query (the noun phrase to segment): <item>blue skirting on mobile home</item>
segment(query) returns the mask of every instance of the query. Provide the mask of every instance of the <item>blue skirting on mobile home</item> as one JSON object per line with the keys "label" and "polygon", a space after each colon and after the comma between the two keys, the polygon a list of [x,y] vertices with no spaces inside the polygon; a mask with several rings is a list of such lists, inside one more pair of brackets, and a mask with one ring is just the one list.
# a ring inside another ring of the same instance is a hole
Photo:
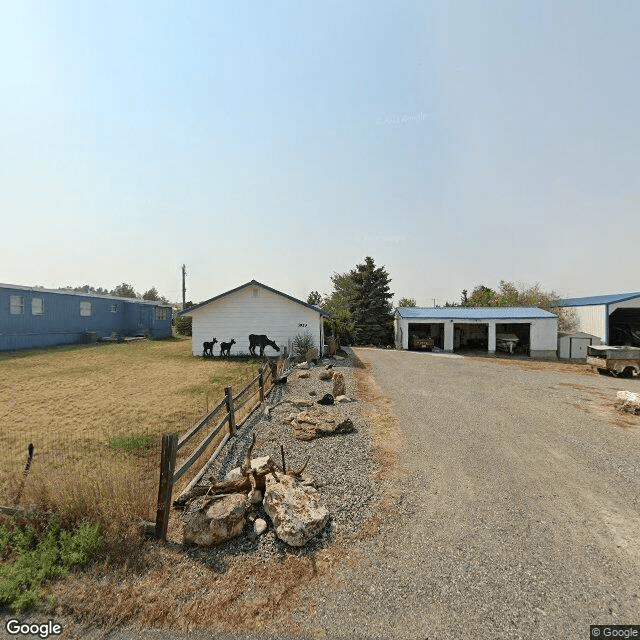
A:
{"label": "blue skirting on mobile home", "polygon": [[161,302],[109,296],[99,296],[67,290],[52,290],[14,285],[0,284],[0,351],[35,348],[90,341],[103,338],[143,335],[154,338],[166,338],[171,336],[172,308]]}

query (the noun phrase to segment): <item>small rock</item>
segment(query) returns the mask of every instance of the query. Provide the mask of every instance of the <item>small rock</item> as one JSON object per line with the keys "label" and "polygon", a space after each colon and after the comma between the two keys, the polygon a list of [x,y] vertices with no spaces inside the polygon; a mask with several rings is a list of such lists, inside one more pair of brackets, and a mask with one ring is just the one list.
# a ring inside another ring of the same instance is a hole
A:
{"label": "small rock", "polygon": [[326,393],[321,399],[317,401],[317,404],[324,405],[333,405],[334,403],[334,397],[330,394]]}
{"label": "small rock", "polygon": [[319,379],[322,380],[331,380],[333,376],[333,373],[329,370],[324,370],[319,373]]}
{"label": "small rock", "polygon": [[344,380],[343,374],[339,372],[334,372],[333,377],[333,396],[336,397],[341,395],[345,395],[346,391],[346,388]]}
{"label": "small rock", "polygon": [[257,490],[252,489],[248,494],[247,498],[249,503],[252,505],[258,504],[262,501],[263,497],[263,495],[261,491],[256,489]]}
{"label": "small rock", "polygon": [[310,390],[312,391],[309,391],[309,395],[312,396],[316,396],[317,394],[318,393],[314,390]]}
{"label": "small rock", "polygon": [[300,378],[308,378],[310,377],[310,373],[307,371],[303,371],[299,372],[297,377]]}
{"label": "small rock", "polygon": [[254,523],[254,531],[257,536],[261,535],[267,530],[268,526],[267,522],[263,519],[261,518],[257,518]]}
{"label": "small rock", "polygon": [[300,369],[307,370],[311,367],[310,366],[308,362],[303,362],[296,365],[296,368]]}
{"label": "small rock", "polygon": [[347,403],[352,401],[353,400],[349,397],[345,395],[340,395],[335,397],[335,402],[338,403]]}

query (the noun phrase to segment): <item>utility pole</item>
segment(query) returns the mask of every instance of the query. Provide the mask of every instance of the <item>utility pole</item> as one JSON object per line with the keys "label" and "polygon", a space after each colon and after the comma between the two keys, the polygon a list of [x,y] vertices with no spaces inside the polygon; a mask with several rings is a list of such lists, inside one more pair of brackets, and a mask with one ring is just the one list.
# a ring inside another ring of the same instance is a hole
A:
{"label": "utility pole", "polygon": [[182,268],[182,308],[184,311],[184,309],[186,305],[186,267],[183,263]]}

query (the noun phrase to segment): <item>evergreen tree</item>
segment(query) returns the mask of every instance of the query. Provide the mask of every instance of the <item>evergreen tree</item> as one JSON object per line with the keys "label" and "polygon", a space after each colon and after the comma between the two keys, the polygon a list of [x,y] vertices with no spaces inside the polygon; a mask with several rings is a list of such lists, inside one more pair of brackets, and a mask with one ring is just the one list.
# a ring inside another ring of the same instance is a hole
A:
{"label": "evergreen tree", "polygon": [[365,264],[359,264],[352,272],[352,295],[349,303],[354,330],[354,336],[357,344],[372,344],[380,346],[392,343],[393,325],[392,307],[390,301],[393,296],[389,289],[390,278],[384,267],[375,268],[374,260],[370,257],[365,257]]}
{"label": "evergreen tree", "polygon": [[318,306],[322,304],[322,298],[321,294],[317,291],[312,291],[309,295],[307,299],[307,303],[309,304]]}
{"label": "evergreen tree", "polygon": [[154,285],[153,287],[144,293],[142,297],[143,300],[156,301],[160,299],[157,289],[156,289]]}
{"label": "evergreen tree", "polygon": [[110,293],[115,296],[133,298],[137,298],[138,296],[135,291],[132,285],[126,283],[122,283],[113,289]]}

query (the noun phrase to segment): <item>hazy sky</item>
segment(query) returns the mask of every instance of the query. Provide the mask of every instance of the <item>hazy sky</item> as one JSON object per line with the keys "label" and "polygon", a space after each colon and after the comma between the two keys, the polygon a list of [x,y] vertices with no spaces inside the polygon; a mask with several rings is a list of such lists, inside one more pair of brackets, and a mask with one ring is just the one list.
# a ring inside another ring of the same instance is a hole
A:
{"label": "hazy sky", "polygon": [[411,296],[422,306],[460,299],[460,290],[482,284],[495,287],[501,279],[540,284],[565,296],[640,291],[639,211],[640,177],[640,3],[609,0],[371,2],[106,2],[4,1],[0,26],[0,282],[50,287],[88,284],[110,288],[125,281],[141,292],[154,285],[171,300],[181,299],[181,263],[187,264],[187,300],[200,301],[254,279],[303,299],[313,290],[329,293],[332,273],[347,271],[370,255],[389,272],[396,297]]}

